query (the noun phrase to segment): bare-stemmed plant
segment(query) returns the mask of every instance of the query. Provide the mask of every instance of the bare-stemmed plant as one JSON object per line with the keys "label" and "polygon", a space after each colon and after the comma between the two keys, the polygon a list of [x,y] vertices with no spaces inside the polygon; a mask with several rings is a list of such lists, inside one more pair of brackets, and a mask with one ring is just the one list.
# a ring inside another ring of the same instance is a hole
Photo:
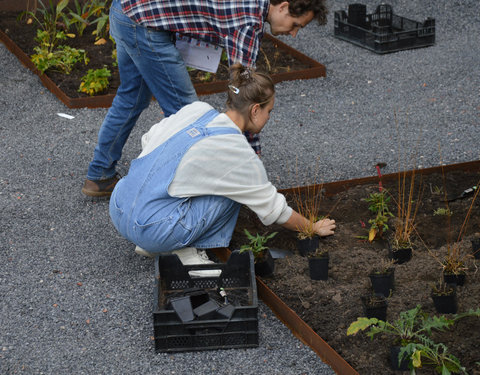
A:
{"label": "bare-stemmed plant", "polygon": [[[415,231],[415,222],[417,213],[420,206],[423,193],[423,185],[421,175],[417,179],[416,151],[412,156],[411,163],[413,167],[411,171],[407,172],[405,167],[401,172],[401,164],[403,158],[403,166],[406,167],[406,152],[404,148],[402,158],[399,157],[399,169],[397,181],[397,197],[392,197],[397,208],[394,220],[394,227],[393,240],[391,244],[393,251],[404,249],[412,248],[412,235]],[[397,130],[399,134],[399,128],[396,113],[394,111],[394,117]]]}

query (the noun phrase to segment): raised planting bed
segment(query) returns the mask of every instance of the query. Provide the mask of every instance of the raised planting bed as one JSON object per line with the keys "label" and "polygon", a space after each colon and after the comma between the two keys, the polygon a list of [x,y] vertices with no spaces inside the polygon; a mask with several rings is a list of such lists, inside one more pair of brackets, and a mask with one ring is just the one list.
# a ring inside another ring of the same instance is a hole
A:
{"label": "raised planting bed", "polygon": [[[372,340],[362,333],[347,336],[347,327],[364,314],[361,297],[372,293],[369,274],[372,269],[390,258],[386,241],[393,232],[393,222],[389,221],[389,229],[379,238],[370,243],[366,239],[374,214],[368,209],[369,203],[363,200],[379,190],[379,177],[365,178],[324,184],[319,214],[327,214],[338,222],[335,236],[320,239],[320,247],[328,250],[330,259],[328,280],[310,281],[307,258],[299,255],[296,246],[296,236],[278,226],[264,227],[252,212],[242,208],[230,248],[235,249],[245,243],[244,228],[252,234],[279,231],[268,243],[269,247],[290,250],[291,256],[275,259],[275,271],[272,277],[257,279],[259,296],[302,341],[309,345],[339,374],[394,374],[390,361],[390,347],[394,339],[386,335],[378,335]],[[423,311],[432,316],[441,316],[436,312],[431,295],[431,288],[442,276],[441,260],[455,243],[473,200],[472,192],[459,199],[462,192],[478,184],[480,177],[480,161],[417,170],[415,189],[421,189],[418,184],[422,181],[424,195],[413,200],[420,203],[416,216],[416,228],[412,238],[414,248],[411,260],[401,264],[395,264],[394,288],[387,300],[387,321],[395,321],[401,313],[421,304]],[[480,368],[476,346],[480,339],[480,317],[468,317],[459,320],[445,332],[434,332],[431,337],[437,343],[442,343],[448,347],[448,352],[456,356],[469,374],[479,374]],[[478,262],[472,255],[471,241],[480,230],[480,201],[475,200],[471,209],[469,220],[458,248],[466,268],[466,284],[456,287],[459,314],[479,307],[480,279],[477,270]],[[396,215],[395,203],[398,186],[398,173],[382,176],[382,186],[388,190],[390,211]],[[304,193],[311,187],[283,190],[291,203],[293,194]],[[427,367],[416,372],[420,374],[432,374],[434,369]],[[445,214],[445,191],[447,196],[450,217]],[[405,174],[406,178],[412,175],[410,171]]]}
{"label": "raised planting bed", "polygon": [[[95,37],[91,35],[94,26],[87,27],[82,36],[64,41],[65,44],[78,49],[84,49],[90,60],[89,64],[77,63],[70,74],[66,75],[61,73],[48,70],[43,74],[36,69],[29,56],[33,53],[33,49],[36,45],[34,38],[38,27],[35,23],[17,22],[18,12],[6,11],[0,11],[0,39],[5,45],[26,67],[39,76],[43,84],[69,108],[83,108],[110,107],[119,83],[118,68],[114,66],[112,56],[114,46],[111,40],[102,45],[94,45]],[[257,70],[269,72],[275,83],[290,80],[316,78],[326,76],[326,67],[270,35],[266,34],[262,41],[257,66]],[[216,74],[206,74],[202,71],[194,70],[190,71],[191,78],[198,95],[203,95],[221,92],[227,90],[228,70],[227,63],[222,61]],[[90,96],[78,91],[81,79],[89,69],[99,69],[106,66],[111,72],[110,84],[107,90],[100,95]]]}

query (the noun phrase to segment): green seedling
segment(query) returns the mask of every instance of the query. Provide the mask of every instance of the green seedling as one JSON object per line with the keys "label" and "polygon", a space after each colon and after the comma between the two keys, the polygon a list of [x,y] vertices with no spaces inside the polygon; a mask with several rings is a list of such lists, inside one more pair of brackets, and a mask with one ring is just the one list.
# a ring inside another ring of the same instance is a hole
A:
{"label": "green seedling", "polygon": [[453,213],[448,207],[446,208],[439,208],[435,209],[433,215],[436,216],[451,216]]}
{"label": "green seedling", "polygon": [[274,232],[268,235],[266,233],[263,235],[258,234],[255,236],[250,233],[246,228],[244,232],[248,239],[249,243],[241,246],[239,251],[242,253],[246,251],[250,251],[253,253],[255,260],[263,258],[264,251],[269,248],[265,245],[267,241],[275,236],[278,232]]}
{"label": "green seedling", "polygon": [[98,93],[102,92],[108,88],[109,82],[109,78],[111,75],[110,70],[105,67],[97,70],[89,69],[86,75],[82,77],[82,81],[78,91],[86,93],[89,95],[94,95]]}

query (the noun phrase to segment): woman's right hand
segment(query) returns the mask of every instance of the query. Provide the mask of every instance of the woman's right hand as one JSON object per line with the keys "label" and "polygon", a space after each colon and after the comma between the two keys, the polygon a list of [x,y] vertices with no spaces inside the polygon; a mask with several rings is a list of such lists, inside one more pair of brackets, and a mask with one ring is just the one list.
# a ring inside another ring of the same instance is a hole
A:
{"label": "woman's right hand", "polygon": [[326,236],[333,235],[336,227],[335,222],[335,220],[326,218],[327,219],[322,219],[314,223],[314,230],[317,235],[322,236]]}

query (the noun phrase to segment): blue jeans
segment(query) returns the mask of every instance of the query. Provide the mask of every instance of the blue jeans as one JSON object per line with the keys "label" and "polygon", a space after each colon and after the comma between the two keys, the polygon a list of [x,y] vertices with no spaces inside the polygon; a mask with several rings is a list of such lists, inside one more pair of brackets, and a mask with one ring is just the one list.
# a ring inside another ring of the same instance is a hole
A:
{"label": "blue jeans", "polygon": [[197,96],[183,60],[174,44],[174,34],[168,31],[160,31],[138,25],[122,12],[120,0],[114,0],[110,12],[110,32],[116,42],[118,65],[121,83],[111,106],[100,129],[93,159],[88,168],[87,177],[90,181],[109,178],[115,175],[115,167],[122,154],[122,150],[130,133],[142,111],[149,106],[153,94],[162,109],[166,117],[177,112],[180,108],[197,100]]}

